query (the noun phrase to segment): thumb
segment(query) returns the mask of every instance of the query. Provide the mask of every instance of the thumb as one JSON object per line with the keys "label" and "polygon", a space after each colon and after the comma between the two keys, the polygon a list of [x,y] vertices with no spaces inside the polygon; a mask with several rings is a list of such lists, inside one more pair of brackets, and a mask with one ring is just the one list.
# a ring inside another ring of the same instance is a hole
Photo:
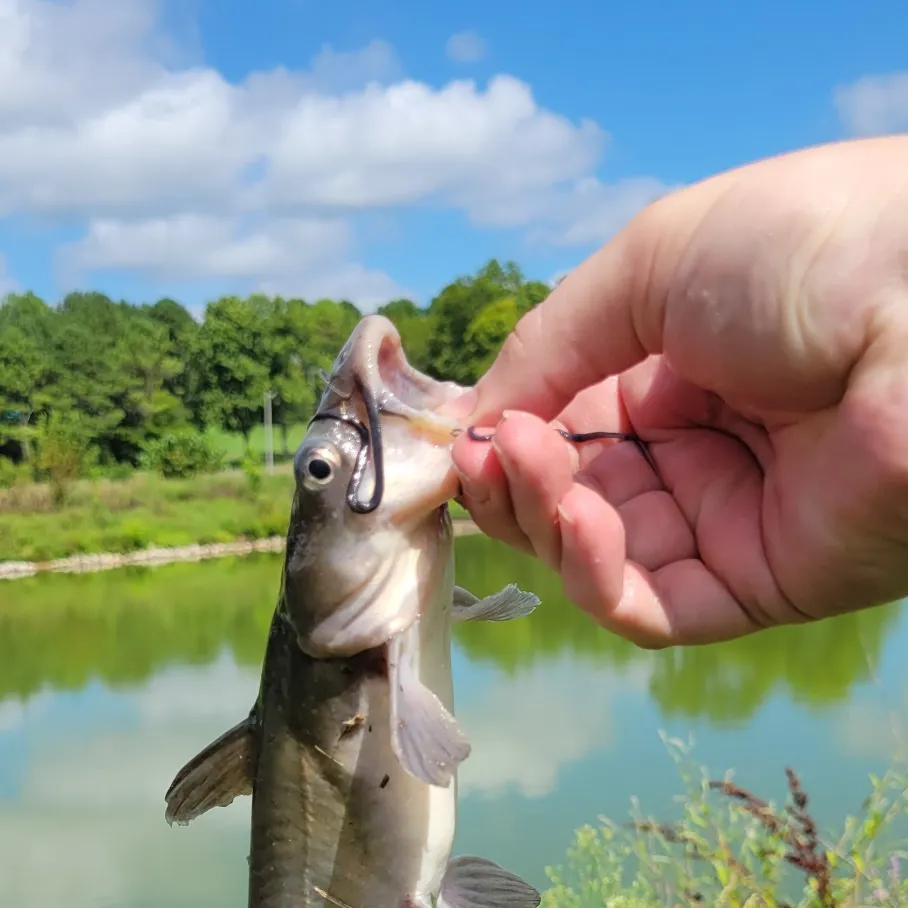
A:
{"label": "thumb", "polygon": [[495,425],[505,409],[527,411],[546,421],[556,416],[581,390],[631,367],[649,354],[637,328],[646,313],[647,282],[655,250],[656,232],[640,222],[643,212],[626,229],[570,273],[546,299],[523,316],[505,342],[496,360],[458,407],[462,414],[473,404],[467,421],[475,425]]}

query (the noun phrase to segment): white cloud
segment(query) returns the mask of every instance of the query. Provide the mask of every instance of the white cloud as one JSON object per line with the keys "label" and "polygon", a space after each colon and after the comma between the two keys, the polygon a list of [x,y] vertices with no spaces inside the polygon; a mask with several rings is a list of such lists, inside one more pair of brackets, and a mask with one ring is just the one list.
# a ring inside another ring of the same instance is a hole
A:
{"label": "white cloud", "polygon": [[471,30],[467,30],[451,35],[446,44],[446,55],[453,61],[463,63],[470,63],[477,62],[486,56],[487,48],[485,40],[477,33]]}
{"label": "white cloud", "polygon": [[340,218],[274,218],[249,228],[238,219],[186,214],[173,217],[133,221],[98,219],[90,221],[87,236],[64,250],[70,267],[89,269],[120,268],[180,279],[201,277],[213,274],[236,278],[249,278],[264,274],[283,275],[312,267],[327,258],[333,258],[346,252],[350,239],[350,225]]}
{"label": "white cloud", "polygon": [[114,219],[91,220],[86,237],[61,248],[59,255],[60,271],[72,279],[86,270],[125,269],[153,278],[181,280],[218,276],[253,283],[264,293],[315,300],[324,297],[354,300],[363,312],[373,311],[392,298],[414,295],[386,274],[347,260],[353,238],[349,220],[337,217],[310,218],[276,217],[245,225],[243,219],[196,215],[180,215],[132,222]]}
{"label": "white cloud", "polygon": [[853,135],[866,136],[908,131],[908,72],[898,72],[890,74],[866,76],[849,85],[840,87],[835,94],[835,103],[840,117],[847,130]]}
{"label": "white cloud", "polygon": [[392,299],[403,298],[416,299],[416,294],[405,286],[399,284],[387,274],[377,269],[370,269],[356,262],[323,263],[321,267],[312,269],[303,274],[289,275],[283,279],[265,281],[260,288],[265,293],[312,300],[328,297],[356,302],[362,312],[371,312]]}
{"label": "white cloud", "polygon": [[532,229],[531,236],[535,241],[565,246],[603,243],[624,226],[640,209],[676,188],[652,177],[629,178],[613,184],[606,184],[593,177],[575,182],[571,189],[554,200],[549,216],[549,224]]}
{"label": "white cloud", "polygon": [[515,192],[509,197],[503,193],[477,201],[473,214],[474,220],[483,225],[508,227],[525,226],[529,228],[528,237],[532,242],[558,246],[597,245],[606,241],[643,207],[676,188],[652,177],[630,177],[614,183],[604,183],[595,177],[580,177],[568,186],[553,186],[535,194]]}
{"label": "white cloud", "polygon": [[842,706],[836,721],[840,741],[844,750],[851,755],[904,763],[908,758],[908,690],[903,688],[899,693],[897,704],[861,699],[850,701]]}
{"label": "white cloud", "polygon": [[[480,225],[530,227],[543,242],[588,243],[604,235],[601,226],[641,197],[636,183],[589,192],[590,180],[606,145],[607,134],[591,120],[576,122],[538,105],[528,84],[501,74],[482,86],[466,79],[437,87],[406,78],[394,49],[379,39],[353,52],[324,46],[306,71],[281,68],[252,72],[236,83],[202,63],[191,65],[170,49],[153,0],[0,0],[0,216],[35,216],[42,222],[84,226],[87,234],[64,250],[59,259],[65,284],[73,286],[95,269],[123,268],[159,281],[180,277],[250,281],[252,286],[312,287],[332,296],[345,293],[359,305],[371,306],[385,289],[401,290],[391,277],[356,263],[355,213],[430,205],[454,207]],[[467,31],[450,39],[449,52],[475,60],[483,41]]]}
{"label": "white cloud", "polygon": [[473,81],[455,81],[440,89],[408,80],[386,88],[370,85],[361,92],[340,97],[305,95],[285,115],[270,146],[268,173],[251,196],[272,206],[326,206],[349,209],[411,204],[436,195],[470,211],[486,196],[545,189],[562,181],[583,176],[597,162],[605,136],[596,124],[586,120],[576,126],[561,116],[538,107],[529,86],[510,76],[497,76],[482,92]]}
{"label": "white cloud", "polygon": [[458,708],[458,719],[473,745],[473,754],[461,767],[458,777],[459,791],[464,795],[500,795],[503,789],[515,788],[525,797],[538,799],[555,791],[559,774],[575,762],[607,749],[614,743],[611,704],[616,695],[627,696],[630,691],[645,691],[650,675],[650,664],[642,661],[620,675],[607,668],[580,666],[569,659],[561,663],[544,663],[512,677],[501,675],[483,693],[481,699]]}

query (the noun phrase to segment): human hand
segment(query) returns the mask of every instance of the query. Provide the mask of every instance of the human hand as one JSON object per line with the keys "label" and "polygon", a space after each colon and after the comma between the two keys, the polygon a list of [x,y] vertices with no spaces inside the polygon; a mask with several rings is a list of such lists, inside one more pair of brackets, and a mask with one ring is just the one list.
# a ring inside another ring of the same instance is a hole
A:
{"label": "human hand", "polygon": [[[496,432],[491,445],[459,436],[452,452],[463,482],[462,500],[483,532],[536,555],[561,574],[566,595],[606,627],[646,647],[715,642],[773,625],[815,619],[880,603],[908,595],[908,136],[824,146],[753,164],[667,195],[641,212],[622,232],[569,275],[544,302],[525,315],[469,398],[465,423]],[[572,447],[547,421],[575,432],[599,430],[634,432],[647,442],[658,471],[654,473],[634,445],[609,441]]]}

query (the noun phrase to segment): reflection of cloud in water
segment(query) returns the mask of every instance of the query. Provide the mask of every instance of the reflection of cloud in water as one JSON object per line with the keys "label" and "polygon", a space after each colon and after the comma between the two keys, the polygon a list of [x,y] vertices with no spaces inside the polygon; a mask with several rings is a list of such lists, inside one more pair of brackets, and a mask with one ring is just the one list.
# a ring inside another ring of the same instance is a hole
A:
{"label": "reflection of cloud in water", "polygon": [[[19,787],[0,801],[0,884],[3,904],[32,908],[240,908],[246,904],[246,862],[250,800],[246,798],[203,816],[187,828],[166,826],[163,795],[176,770],[191,756],[243,716],[254,701],[259,681],[257,669],[241,670],[226,657],[210,666],[172,668],[152,679],[143,689],[114,692],[92,687],[75,694],[40,693],[26,701],[0,703],[1,736],[26,746],[29,758]],[[566,766],[611,745],[610,705],[614,698],[645,687],[648,673],[645,667],[623,674],[564,661],[545,663],[511,678],[491,672],[487,683],[471,697],[460,697],[459,714],[475,749],[460,773],[463,797],[491,795],[510,786],[533,798],[550,792]],[[87,716],[87,726],[56,725],[54,718],[63,709]]]}
{"label": "reflection of cloud in water", "polygon": [[[257,673],[239,670],[225,660],[203,669],[179,669],[158,676],[142,691],[108,695],[129,704],[138,721],[125,726],[113,720],[90,736],[52,737],[39,731],[30,736],[31,754],[20,793],[14,801],[0,800],[0,873],[4,904],[33,908],[137,908],[141,906],[244,906],[245,856],[249,803],[247,798],[224,810],[213,811],[188,828],[168,827],[163,815],[165,789],[182,763],[248,711],[257,690]],[[25,726],[33,703],[22,704]]]}
{"label": "reflection of cloud in water", "polygon": [[615,697],[646,689],[651,669],[646,662],[637,663],[620,674],[606,666],[577,665],[566,659],[559,662],[547,662],[513,676],[497,675],[487,690],[458,706],[458,717],[473,746],[473,752],[459,773],[460,792],[464,795],[499,795],[504,788],[516,787],[524,797],[535,798],[550,794],[556,787],[559,772],[572,763],[608,748],[614,743],[610,707]]}
{"label": "reflection of cloud in water", "polygon": [[27,714],[34,716],[50,703],[53,697],[51,692],[42,690],[24,699],[13,697],[0,701],[0,733],[8,733],[17,730],[23,723]]}
{"label": "reflection of cloud in water", "polygon": [[908,689],[904,689],[896,703],[857,699],[842,705],[837,722],[840,738],[845,751],[857,757],[881,758],[887,761],[905,761],[908,757]]}

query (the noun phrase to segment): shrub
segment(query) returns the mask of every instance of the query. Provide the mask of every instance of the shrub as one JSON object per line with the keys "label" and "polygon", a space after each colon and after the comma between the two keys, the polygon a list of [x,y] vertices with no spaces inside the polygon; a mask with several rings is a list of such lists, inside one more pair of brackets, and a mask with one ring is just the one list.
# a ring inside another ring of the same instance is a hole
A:
{"label": "shrub", "polygon": [[[599,827],[585,826],[576,832],[564,866],[546,869],[553,886],[544,893],[542,908],[651,908],[703,905],[749,908],[871,908],[894,908],[908,903],[908,880],[901,880],[900,863],[906,856],[900,850],[882,848],[882,838],[906,812],[908,778],[892,769],[883,779],[871,776],[871,790],[860,817],[848,816],[838,837],[823,839],[811,815],[808,795],[795,771],[787,769],[787,802],[779,808],[731,781],[710,779],[705,772],[681,771],[686,787],[681,821],[670,824],[644,817],[635,803],[631,822],[623,825],[602,817]],[[674,739],[667,746],[681,767],[690,749]]]}
{"label": "shrub", "polygon": [[223,453],[213,445],[210,439],[200,432],[188,430],[162,436],[147,443],[143,451],[141,463],[144,468],[153,470],[167,478],[185,478],[201,473],[215,472],[221,469],[223,464]]}
{"label": "shrub", "polygon": [[90,471],[97,461],[97,450],[92,446],[90,433],[77,411],[51,412],[38,423],[37,436],[39,448],[38,467],[48,478],[54,504],[58,507],[62,506],[68,498],[73,482]]}
{"label": "shrub", "polygon": [[0,488],[8,489],[31,482],[32,480],[32,470],[28,463],[22,463],[18,464],[8,458],[0,456]]}
{"label": "shrub", "polygon": [[247,452],[242,462],[242,468],[245,478],[246,486],[249,496],[253,498],[257,497],[261,490],[263,482],[263,474],[262,467],[258,459]]}

